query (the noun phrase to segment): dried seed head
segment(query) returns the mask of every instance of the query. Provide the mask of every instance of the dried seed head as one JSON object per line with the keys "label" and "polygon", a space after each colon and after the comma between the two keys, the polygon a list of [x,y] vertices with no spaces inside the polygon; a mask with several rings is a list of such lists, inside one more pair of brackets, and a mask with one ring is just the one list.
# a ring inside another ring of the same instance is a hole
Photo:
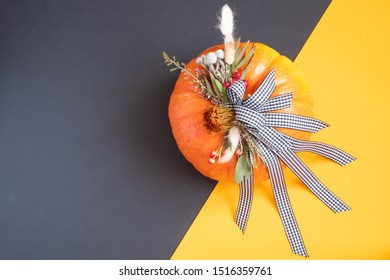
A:
{"label": "dried seed head", "polygon": [[225,44],[225,55],[224,59],[227,64],[230,65],[234,62],[235,52],[235,48],[234,41],[232,41]]}
{"label": "dried seed head", "polygon": [[203,114],[205,125],[205,126],[210,132],[219,133],[224,133],[226,132],[232,127],[235,120],[235,115],[233,110],[234,109],[217,106],[213,106],[206,109],[206,110]]}

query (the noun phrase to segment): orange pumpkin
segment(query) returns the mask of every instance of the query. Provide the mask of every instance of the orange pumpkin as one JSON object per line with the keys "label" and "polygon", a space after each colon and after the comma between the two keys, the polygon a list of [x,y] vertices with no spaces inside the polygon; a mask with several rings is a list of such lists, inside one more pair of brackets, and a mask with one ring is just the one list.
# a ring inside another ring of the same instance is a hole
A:
{"label": "orange pumpkin", "polygon": [[[203,98],[199,93],[195,91],[195,87],[185,78],[182,72],[177,81],[173,92],[171,96],[169,107],[169,116],[173,134],[179,148],[184,156],[197,170],[207,177],[220,181],[227,181],[234,182],[235,165],[237,161],[234,157],[230,162],[222,164],[209,164],[210,152],[218,148],[221,144],[223,140],[223,135],[212,133],[205,128],[203,113],[210,107],[211,103]],[[267,74],[274,68],[276,88],[271,97],[287,93],[294,92],[293,96],[292,107],[285,109],[277,111],[287,113],[313,117],[313,102],[306,82],[301,71],[295,67],[291,61],[286,57],[281,55],[273,49],[261,43],[255,43],[255,52],[245,78],[249,84],[246,90],[246,95],[254,92],[262,82]],[[268,178],[268,173],[265,166],[262,162],[258,162],[257,168],[254,169],[254,175],[255,181],[259,182]],[[294,137],[305,140],[310,139],[310,133],[285,128],[281,128],[280,131]],[[185,66],[194,73],[196,68],[200,66],[195,63],[195,58]],[[208,49],[201,53],[199,56],[219,49],[223,49],[223,45],[219,45]]]}

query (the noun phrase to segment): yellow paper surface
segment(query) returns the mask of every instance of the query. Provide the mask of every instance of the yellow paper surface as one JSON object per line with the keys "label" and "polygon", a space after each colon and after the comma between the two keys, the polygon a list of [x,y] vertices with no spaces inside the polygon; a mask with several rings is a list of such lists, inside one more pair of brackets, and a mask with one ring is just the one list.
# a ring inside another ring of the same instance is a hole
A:
{"label": "yellow paper surface", "polygon": [[[311,259],[390,259],[390,138],[388,134],[390,114],[390,1],[384,0],[362,1],[334,0],[329,7],[295,61],[296,65],[301,68],[306,75],[314,97],[316,117],[331,124],[331,127],[313,135],[312,139],[334,145],[354,155],[358,160],[344,167],[339,166],[329,160],[307,153],[299,154],[302,159],[324,184],[351,207],[352,211],[335,214],[318,199],[287,168],[284,173],[291,203],[308,252]],[[219,182],[196,218],[171,259],[304,259],[292,253],[278,213],[269,180],[255,186],[254,202],[245,235],[244,236],[233,222],[239,195],[238,185]]]}

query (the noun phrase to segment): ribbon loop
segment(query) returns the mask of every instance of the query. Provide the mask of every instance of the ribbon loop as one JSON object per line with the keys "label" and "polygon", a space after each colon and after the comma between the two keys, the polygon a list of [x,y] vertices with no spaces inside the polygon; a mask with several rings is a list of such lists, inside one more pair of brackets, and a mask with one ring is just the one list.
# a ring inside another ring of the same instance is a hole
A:
{"label": "ribbon loop", "polygon": [[264,103],[262,107],[260,107],[258,111],[261,112],[265,112],[284,109],[291,107],[292,103],[292,101],[293,93],[288,93],[286,94],[280,95],[269,99]]}
{"label": "ribbon loop", "polygon": [[239,105],[243,102],[242,101],[245,91],[246,87],[244,82],[241,80],[239,80],[234,83],[227,89],[227,93],[228,97],[232,104]]}
{"label": "ribbon loop", "polygon": [[267,75],[263,82],[262,83],[252,96],[247,99],[243,102],[243,105],[249,108],[255,109],[255,110],[260,108],[266,101],[270,96],[274,90],[276,86],[274,79],[275,69],[272,69]]}
{"label": "ribbon loop", "polygon": [[265,117],[257,112],[249,108],[247,108],[243,106],[237,105],[233,105],[233,110],[234,108],[236,120],[240,122],[246,126],[248,128],[252,128],[261,131],[263,126],[265,125],[266,121]]}

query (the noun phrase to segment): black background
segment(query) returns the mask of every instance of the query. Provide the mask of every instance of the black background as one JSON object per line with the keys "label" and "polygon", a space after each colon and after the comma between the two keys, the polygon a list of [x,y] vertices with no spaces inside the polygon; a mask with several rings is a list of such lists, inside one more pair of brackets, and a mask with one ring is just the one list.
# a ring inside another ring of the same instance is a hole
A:
{"label": "black background", "polygon": [[[126,1],[122,0],[14,1],[0,1],[0,259],[169,259],[216,183],[200,175],[181,155],[171,134],[167,112],[169,98],[178,73],[170,73],[164,64],[161,55],[163,49],[186,63],[206,48],[222,42],[222,37],[216,28],[216,12],[226,1]],[[236,13],[238,34],[245,40],[259,41],[269,45],[290,58],[294,59],[328,5],[330,1],[301,1],[264,0],[260,1],[228,1]]]}

